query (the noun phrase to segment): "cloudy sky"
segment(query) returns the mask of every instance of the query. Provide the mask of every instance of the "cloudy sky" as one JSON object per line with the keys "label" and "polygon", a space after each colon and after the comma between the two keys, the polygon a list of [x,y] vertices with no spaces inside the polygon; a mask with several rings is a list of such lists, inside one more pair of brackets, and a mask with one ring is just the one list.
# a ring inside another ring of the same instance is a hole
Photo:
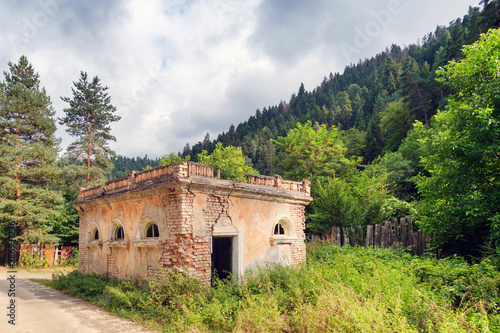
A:
{"label": "cloudy sky", "polygon": [[[67,104],[61,101],[60,96],[71,97],[72,81],[78,81],[81,71],[88,72],[89,76],[99,76],[103,84],[109,86],[109,93],[122,119],[113,125],[113,133],[118,141],[111,146],[119,154],[130,157],[147,155],[153,157],[182,150],[186,143],[194,144],[202,139],[208,131],[213,139],[232,125],[244,121],[258,109],[289,99],[303,81],[307,90],[312,90],[331,72],[342,72],[345,66],[380,52],[392,44],[409,45],[436,28],[466,14],[469,6],[478,6],[479,0],[343,0],[128,0],[91,1],[61,0],[18,1],[1,0],[0,5],[0,71],[6,71],[8,61],[16,62],[22,54],[26,55],[40,75],[41,82],[51,97],[57,116],[61,117]],[[61,126],[56,134],[63,139],[62,147],[67,146],[72,141]]]}

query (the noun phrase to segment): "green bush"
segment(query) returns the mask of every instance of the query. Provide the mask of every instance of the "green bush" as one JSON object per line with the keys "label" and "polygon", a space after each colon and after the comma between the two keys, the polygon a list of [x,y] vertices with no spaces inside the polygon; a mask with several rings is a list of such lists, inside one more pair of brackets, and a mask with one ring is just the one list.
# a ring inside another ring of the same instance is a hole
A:
{"label": "green bush", "polygon": [[76,269],[78,269],[79,256],[79,252],[78,248],[73,248],[71,255],[68,259],[67,261],[69,265],[73,266]]}
{"label": "green bush", "polygon": [[412,263],[412,269],[421,282],[429,286],[438,294],[450,301],[454,307],[464,307],[480,300],[484,305],[486,310],[491,313],[500,307],[500,274],[492,264],[489,259],[484,259],[479,264],[469,265],[463,258],[455,257],[450,257],[441,260],[431,259],[423,260],[415,259]]}
{"label": "green bush", "polygon": [[110,284],[109,279],[107,277],[94,274],[89,275],[87,274],[83,274],[77,271],[70,272],[66,275],[62,275],[54,282],[54,286],[58,289],[65,290],[74,295],[80,296],[86,300],[96,300],[103,292],[106,286]]}
{"label": "green bush", "polygon": [[47,254],[43,253],[43,258],[44,259],[40,260],[38,253],[33,254],[29,252],[25,252],[21,257],[18,262],[18,266],[22,268],[37,268],[48,267],[48,258]]}

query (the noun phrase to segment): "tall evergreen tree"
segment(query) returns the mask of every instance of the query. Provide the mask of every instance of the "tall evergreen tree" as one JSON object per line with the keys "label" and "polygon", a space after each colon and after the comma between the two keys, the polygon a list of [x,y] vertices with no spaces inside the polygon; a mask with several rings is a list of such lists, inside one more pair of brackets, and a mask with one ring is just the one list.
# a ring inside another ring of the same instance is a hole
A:
{"label": "tall evergreen tree", "polygon": [[[204,138],[203,143],[203,148],[207,149],[211,142],[210,139],[210,134],[207,132]],[[234,126],[233,128],[233,133],[234,131]]]}
{"label": "tall evergreen tree", "polygon": [[21,56],[17,64],[9,63],[9,72],[4,72],[5,81],[0,84],[0,225],[15,225],[20,232],[19,237],[22,241],[32,243],[36,242],[53,243],[57,239],[48,235],[52,218],[57,215],[57,210],[62,200],[60,193],[54,190],[53,185],[57,180],[59,170],[56,163],[59,141],[55,136],[56,127],[53,117],[55,113],[44,88],[40,87],[39,76],[25,56]]}
{"label": "tall evergreen tree", "polygon": [[88,79],[87,73],[82,71],[79,82],[73,82],[74,86],[72,89],[73,97],[61,97],[62,100],[69,103],[70,107],[65,109],[66,117],[59,119],[59,124],[67,126],[66,132],[78,139],[68,147],[67,154],[71,161],[77,165],[71,166],[73,172],[77,172],[81,175],[83,169],[86,176],[85,187],[104,182],[108,173],[112,170],[113,165],[109,158],[115,155],[114,151],[108,146],[108,141],[116,141],[116,138],[110,134],[111,129],[110,124],[121,119],[121,117],[114,114],[117,110],[111,103],[111,97],[107,94],[108,87],[101,84],[100,79],[96,76],[91,80]]}

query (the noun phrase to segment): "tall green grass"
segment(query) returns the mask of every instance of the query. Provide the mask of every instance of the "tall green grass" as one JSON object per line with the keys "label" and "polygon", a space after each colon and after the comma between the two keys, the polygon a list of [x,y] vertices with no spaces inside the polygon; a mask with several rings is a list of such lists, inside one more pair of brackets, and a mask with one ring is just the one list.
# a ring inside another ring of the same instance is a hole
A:
{"label": "tall green grass", "polygon": [[450,332],[500,332],[499,308],[500,273],[487,260],[472,266],[461,259],[412,258],[407,252],[383,249],[343,248],[315,244],[308,247],[308,263],[294,268],[271,265],[247,272],[243,283],[237,284],[231,281],[219,281],[211,288],[183,274],[169,271],[147,281],[122,281],[101,276],[73,272],[54,281],[55,287],[98,304],[119,315],[136,320],[162,332]]}

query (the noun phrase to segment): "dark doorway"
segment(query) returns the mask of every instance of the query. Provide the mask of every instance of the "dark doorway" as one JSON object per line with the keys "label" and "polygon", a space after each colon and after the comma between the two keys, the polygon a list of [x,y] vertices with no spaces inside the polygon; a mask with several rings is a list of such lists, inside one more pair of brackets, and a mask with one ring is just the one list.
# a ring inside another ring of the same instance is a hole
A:
{"label": "dark doorway", "polygon": [[232,237],[218,237],[212,239],[212,276],[221,279],[225,279],[229,277],[232,271]]}

